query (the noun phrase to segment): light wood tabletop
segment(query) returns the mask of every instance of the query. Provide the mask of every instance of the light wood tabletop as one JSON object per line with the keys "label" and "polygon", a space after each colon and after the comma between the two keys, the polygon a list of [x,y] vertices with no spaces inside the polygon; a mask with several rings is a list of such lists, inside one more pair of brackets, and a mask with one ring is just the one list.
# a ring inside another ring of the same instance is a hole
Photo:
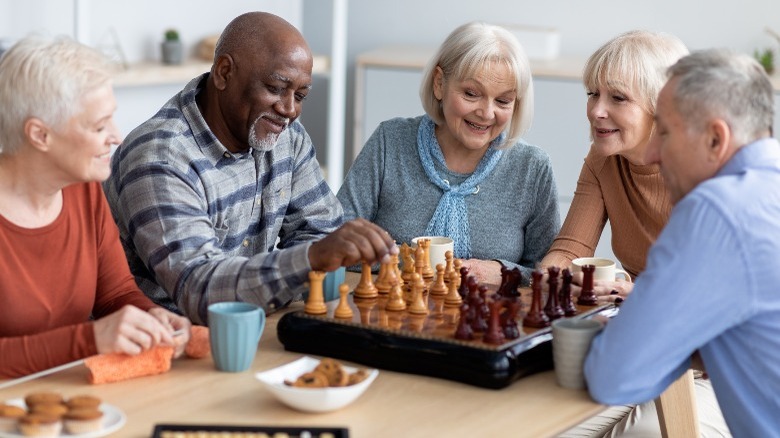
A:
{"label": "light wood tabletop", "polygon": [[155,424],[246,425],[328,427],[348,427],[351,437],[419,437],[442,436],[478,437],[489,436],[536,437],[552,436],[603,410],[603,406],[592,401],[585,390],[569,390],[557,386],[552,370],[523,378],[500,390],[485,389],[447,380],[381,370],[376,380],[357,401],[338,411],[320,414],[300,413],[282,404],[255,379],[255,374],[296,360],[303,355],[285,351],[276,334],[276,325],[282,314],[290,310],[300,310],[304,303],[293,303],[290,309],[270,314],[251,370],[239,373],[217,372],[211,359],[176,359],[169,373],[116,383],[92,385],[87,382],[87,369],[81,366],[5,389],[0,391],[0,400],[20,398],[33,391],[50,390],[59,392],[66,397],[81,394],[92,394],[123,411],[127,417],[126,424],[113,437],[150,437]]}

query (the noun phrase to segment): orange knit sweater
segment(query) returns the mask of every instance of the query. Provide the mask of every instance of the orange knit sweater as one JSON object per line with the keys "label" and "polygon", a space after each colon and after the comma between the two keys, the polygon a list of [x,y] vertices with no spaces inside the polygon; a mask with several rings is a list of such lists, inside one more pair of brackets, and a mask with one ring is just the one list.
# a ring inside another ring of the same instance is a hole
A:
{"label": "orange knit sweater", "polygon": [[626,271],[634,277],[644,270],[648,250],[669,218],[672,205],[657,164],[638,166],[630,163],[623,157],[615,155],[607,157],[597,156],[591,149],[582,168],[573,200],[561,230],[540,265],[547,266],[555,265],[565,267],[575,258],[593,256],[605,224],[609,219],[612,231],[612,248],[615,255]]}
{"label": "orange knit sweater", "polygon": [[97,353],[90,316],[97,318],[107,315],[127,304],[132,304],[144,310],[154,307],[153,303],[139,290],[129,270],[116,227],[99,183],[73,185],[63,189],[63,207],[61,213],[51,224],[38,228],[22,228],[0,217],[0,378],[24,375],[89,356]]}

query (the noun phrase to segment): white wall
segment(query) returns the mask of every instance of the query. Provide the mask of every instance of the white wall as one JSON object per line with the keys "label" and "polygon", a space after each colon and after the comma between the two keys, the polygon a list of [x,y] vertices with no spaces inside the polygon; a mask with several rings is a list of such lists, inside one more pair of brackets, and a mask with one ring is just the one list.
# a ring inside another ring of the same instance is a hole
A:
{"label": "white wall", "polygon": [[[482,0],[478,2],[453,0],[399,0],[373,1],[353,0],[349,2],[348,19],[348,56],[350,68],[347,120],[347,145],[352,145],[352,129],[354,90],[354,59],[357,54],[380,46],[392,44],[415,44],[436,47],[456,25],[472,20],[551,27],[557,28],[561,35],[561,55],[587,56],[605,41],[623,31],[639,28],[670,32],[678,36],[692,49],[715,47],[728,47],[750,53],[757,47],[778,47],[776,41],[763,31],[767,25],[780,33],[780,0],[657,0],[653,1],[619,0],[548,0],[544,1],[512,0]],[[311,45],[321,52],[327,52],[329,21],[318,17],[327,16],[331,1],[315,0],[304,0],[304,33]],[[353,156],[349,150],[346,157]]]}
{"label": "white wall", "polygon": [[[192,54],[200,40],[206,36],[219,33],[235,17],[245,12],[260,10],[271,12],[281,16],[300,29],[303,23],[302,4],[300,0],[197,0],[64,0],[0,0],[0,40],[15,40],[33,32],[55,35],[64,34],[78,38],[83,42],[108,52],[110,47],[118,42],[127,62],[132,64],[142,61],[158,62],[160,58],[159,45],[167,28],[176,28],[179,32],[187,53]],[[118,105],[115,119],[120,131],[125,135],[156,112],[169,98],[182,89],[188,80],[173,84],[123,87],[114,87]]]}
{"label": "white wall", "polygon": [[[301,0],[131,0],[0,0],[0,39],[17,39],[31,32],[42,32],[54,35],[65,34],[79,38],[83,35],[82,42],[95,46],[111,41],[109,30],[114,29],[128,62],[160,59],[159,44],[162,40],[164,31],[170,27],[178,30],[188,52],[192,51],[202,37],[219,33],[229,21],[244,12],[259,10],[271,12],[283,17],[300,29],[303,23]],[[76,35],[76,10],[80,10],[78,16],[81,35]]]}

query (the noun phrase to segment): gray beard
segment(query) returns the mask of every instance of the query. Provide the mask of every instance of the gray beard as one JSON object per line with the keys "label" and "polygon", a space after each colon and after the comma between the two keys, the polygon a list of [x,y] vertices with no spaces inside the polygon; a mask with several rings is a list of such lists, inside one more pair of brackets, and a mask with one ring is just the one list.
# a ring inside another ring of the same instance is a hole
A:
{"label": "gray beard", "polygon": [[259,117],[252,125],[249,132],[248,137],[248,143],[251,148],[260,152],[267,152],[272,150],[278,141],[279,135],[275,134],[269,134],[263,138],[258,138],[255,127],[261,117]]}

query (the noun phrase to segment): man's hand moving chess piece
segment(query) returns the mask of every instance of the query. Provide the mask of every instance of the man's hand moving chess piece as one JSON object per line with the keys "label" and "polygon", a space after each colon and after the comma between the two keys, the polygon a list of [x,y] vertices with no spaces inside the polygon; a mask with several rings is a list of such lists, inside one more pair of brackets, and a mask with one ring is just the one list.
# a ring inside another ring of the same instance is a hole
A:
{"label": "man's hand moving chess piece", "polygon": [[348,222],[332,233],[317,242],[313,243],[309,250],[309,260],[312,270],[331,271],[343,266],[353,265],[363,261],[370,263],[389,263],[391,255],[398,254],[399,250],[391,236],[380,227],[364,219],[359,218]]}

